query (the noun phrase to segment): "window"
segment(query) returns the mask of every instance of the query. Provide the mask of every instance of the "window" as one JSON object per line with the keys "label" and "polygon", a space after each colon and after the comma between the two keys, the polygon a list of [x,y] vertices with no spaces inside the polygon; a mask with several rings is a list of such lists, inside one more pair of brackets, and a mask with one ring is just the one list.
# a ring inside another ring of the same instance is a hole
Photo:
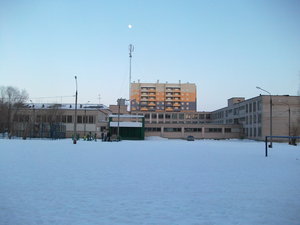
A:
{"label": "window", "polygon": [[169,114],[165,114],[165,119],[170,119],[171,117],[171,115]]}
{"label": "window", "polygon": [[157,118],[157,114],[155,113],[152,114],[152,119],[156,119]]}
{"label": "window", "polygon": [[231,133],[231,128],[225,128],[225,133]]}
{"label": "window", "polygon": [[94,123],[94,116],[90,115],[88,118],[90,119],[87,121],[91,124]]}
{"label": "window", "polygon": [[145,114],[145,119],[149,119],[150,118],[150,114]]}
{"label": "window", "polygon": [[62,117],[62,123],[66,123],[67,121],[67,117],[68,116],[64,115]]}
{"label": "window", "polygon": [[184,119],[184,114],[180,113],[182,114],[179,114],[179,119],[182,119],[180,120]]}
{"label": "window", "polygon": [[202,128],[184,128],[184,132],[202,132]]}
{"label": "window", "polygon": [[253,112],[256,112],[256,102],[253,102]]}
{"label": "window", "polygon": [[72,123],[72,117],[73,116],[69,115],[67,117],[67,123]]}
{"label": "window", "polygon": [[164,114],[159,114],[158,117],[159,119],[163,119],[164,118]]}
{"label": "window", "polygon": [[258,121],[256,122],[261,123],[261,116],[262,118],[261,114],[258,114]]}
{"label": "window", "polygon": [[181,128],[164,128],[164,132],[181,132]]}
{"label": "window", "polygon": [[177,119],[177,114],[172,114],[172,119]]}
{"label": "window", "polygon": [[261,110],[261,101],[258,101],[257,104],[257,109],[258,111]]}
{"label": "window", "polygon": [[222,133],[222,128],[205,128],[205,132],[212,133]]}
{"label": "window", "polygon": [[83,121],[83,120],[82,116],[77,116],[77,123],[82,123]]}
{"label": "window", "polygon": [[191,119],[191,115],[190,114],[186,114],[185,117],[185,119]]}
{"label": "window", "polygon": [[146,130],[144,131],[149,132],[160,132],[161,130],[161,128],[159,127],[149,127],[144,129]]}

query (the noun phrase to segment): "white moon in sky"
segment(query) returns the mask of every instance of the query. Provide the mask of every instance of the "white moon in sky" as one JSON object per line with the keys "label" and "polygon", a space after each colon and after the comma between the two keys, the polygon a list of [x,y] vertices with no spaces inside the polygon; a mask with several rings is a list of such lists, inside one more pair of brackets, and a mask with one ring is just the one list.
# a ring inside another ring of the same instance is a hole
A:
{"label": "white moon in sky", "polygon": [[131,29],[132,27],[131,23],[130,25],[129,23],[128,28]]}

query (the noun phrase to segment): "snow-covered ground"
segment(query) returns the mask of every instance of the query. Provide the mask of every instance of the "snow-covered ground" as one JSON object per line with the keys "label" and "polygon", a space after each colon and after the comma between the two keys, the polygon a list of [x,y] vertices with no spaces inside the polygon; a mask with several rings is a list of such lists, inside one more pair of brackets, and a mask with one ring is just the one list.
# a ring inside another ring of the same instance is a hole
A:
{"label": "snow-covered ground", "polygon": [[71,140],[0,140],[0,225],[90,225],[94,224],[105,225],[230,225],[238,224],[245,225],[300,225],[300,147],[274,143],[274,148],[270,150],[268,159],[264,157],[264,142],[232,140],[221,141],[203,140],[189,142],[182,140],[153,139],[144,141],[125,141],[112,143],[79,141],[77,145],[73,145]]}

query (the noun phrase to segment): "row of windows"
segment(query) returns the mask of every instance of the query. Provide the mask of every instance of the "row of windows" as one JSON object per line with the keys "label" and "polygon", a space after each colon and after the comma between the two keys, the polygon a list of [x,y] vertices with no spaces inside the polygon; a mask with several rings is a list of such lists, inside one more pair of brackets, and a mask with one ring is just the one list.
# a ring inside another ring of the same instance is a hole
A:
{"label": "row of windows", "polygon": [[145,119],[150,119],[150,116],[153,119],[176,119],[182,119],[180,120],[187,119],[211,119],[210,114],[185,114],[181,113],[177,114],[176,113],[172,114],[163,114],[151,113],[153,114],[146,113],[145,115],[144,113]]}
{"label": "row of windows", "polygon": [[224,112],[225,112],[225,117],[229,117],[229,116],[242,114],[246,112],[246,113],[250,113],[258,111],[260,111],[262,107],[261,106],[261,101],[257,101],[259,102],[255,102],[249,103],[245,105],[237,107],[238,108],[230,109],[226,110],[226,111],[221,111],[213,114],[213,119],[217,119],[224,118]]}
{"label": "row of windows", "polygon": [[148,119],[147,121],[146,119],[145,124],[204,124],[209,122],[202,121],[192,120],[194,121],[187,120],[183,121],[185,120],[178,120],[180,121],[174,120],[172,121],[168,120],[164,121],[160,121],[152,120],[151,123]]}
{"label": "row of windows", "polygon": [[[36,117],[34,118],[32,118],[32,122],[41,123],[50,123],[54,122],[59,123],[72,123],[74,122],[73,117],[72,115],[58,115],[54,116],[50,115],[36,115]],[[77,123],[81,124],[82,123],[86,123],[93,124],[95,121],[94,116],[83,116],[79,115],[78,117],[77,115]],[[28,115],[15,115],[14,118],[14,122],[29,122],[30,120],[30,116]]]}
{"label": "row of windows", "polygon": [[244,128],[243,131],[244,129],[244,134],[249,137],[261,137],[262,135],[262,131],[261,127],[255,128],[255,127],[253,128]]}
{"label": "row of windows", "polygon": [[[202,128],[169,128],[164,128],[164,132],[180,132],[184,129],[184,132],[202,132]],[[222,128],[205,128],[205,132],[208,133],[222,133]],[[161,128],[159,127],[152,127],[150,128],[145,128],[145,131],[148,132],[161,132]],[[225,133],[230,133],[232,132],[231,128],[224,128]]]}

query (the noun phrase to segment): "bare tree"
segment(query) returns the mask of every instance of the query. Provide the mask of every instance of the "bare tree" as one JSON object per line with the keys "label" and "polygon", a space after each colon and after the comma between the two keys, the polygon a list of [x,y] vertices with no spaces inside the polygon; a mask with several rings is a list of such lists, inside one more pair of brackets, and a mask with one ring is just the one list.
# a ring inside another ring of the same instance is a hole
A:
{"label": "bare tree", "polygon": [[25,90],[21,90],[21,91],[17,88],[10,86],[1,86],[0,89],[0,105],[1,103],[0,110],[0,126],[1,132],[7,132],[10,138],[13,133],[13,119],[15,115],[17,115],[18,110],[23,107],[28,98],[28,94]]}

